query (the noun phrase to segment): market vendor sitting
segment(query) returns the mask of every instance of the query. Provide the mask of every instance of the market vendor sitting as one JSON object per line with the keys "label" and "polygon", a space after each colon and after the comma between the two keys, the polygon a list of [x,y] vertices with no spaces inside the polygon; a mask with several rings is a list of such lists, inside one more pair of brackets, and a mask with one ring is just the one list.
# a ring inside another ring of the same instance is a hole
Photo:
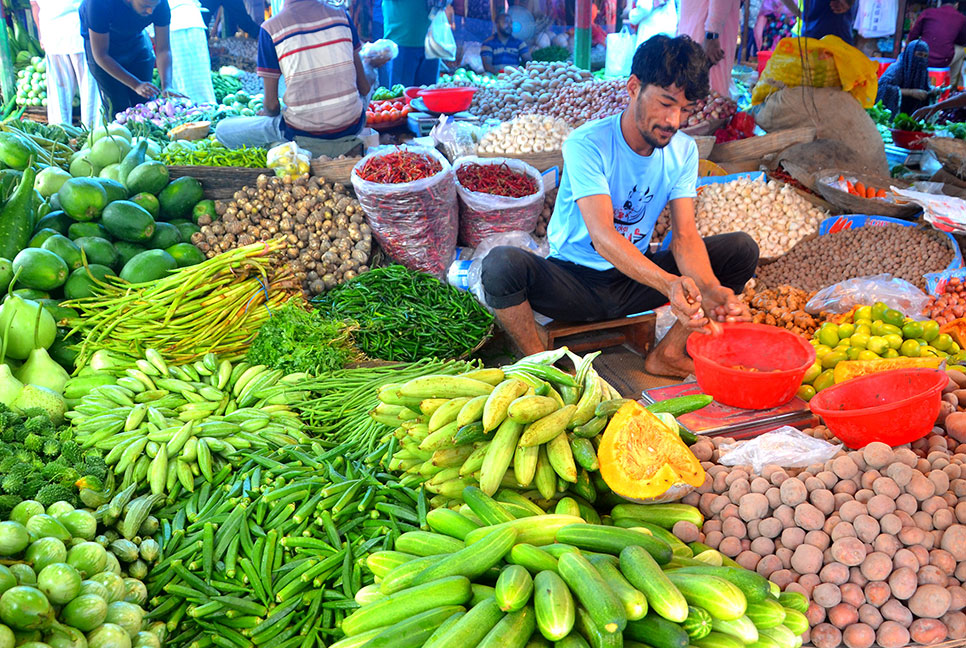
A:
{"label": "market vendor sitting", "polygon": [[[257,117],[227,118],[216,127],[216,138],[229,149],[247,146],[266,147],[284,140],[294,140],[303,146],[303,139],[332,145],[323,153],[333,158],[346,153],[359,143],[357,136],[365,126],[366,96],[370,88],[359,55],[361,45],[356,30],[346,10],[315,0],[286,0],[283,10],[262,24],[258,41],[257,72],[264,82],[264,107]],[[280,76],[286,81],[284,111],[280,107],[278,93]],[[320,156],[313,144],[305,143],[303,147]]]}
{"label": "market vendor sitting", "polygon": [[[514,247],[496,247],[483,259],[482,282],[487,304],[495,310],[497,318],[525,355],[542,350],[533,311],[564,321],[602,321],[645,312],[669,302],[678,321],[649,355],[644,368],[653,375],[687,376],[694,369],[685,349],[686,338],[694,331],[708,332],[715,321],[750,320],[749,312],[736,296],[757,269],[758,246],[750,236],[739,232],[700,238],[694,218],[699,153],[692,137],[677,132],[691,104],[708,94],[708,60],[702,48],[689,38],[656,35],[641,45],[635,54],[627,87],[631,103],[621,114],[591,122],[574,131],[564,145],[563,174],[548,232],[551,253],[546,259]],[[672,240],[669,252],[648,252],[655,223],[666,204],[670,204]]]}
{"label": "market vendor sitting", "polygon": [[518,66],[528,62],[531,58],[528,46],[522,41],[512,36],[512,25],[508,15],[504,12],[498,12],[495,22],[495,33],[481,44],[480,55],[485,71],[496,74],[508,66]]}

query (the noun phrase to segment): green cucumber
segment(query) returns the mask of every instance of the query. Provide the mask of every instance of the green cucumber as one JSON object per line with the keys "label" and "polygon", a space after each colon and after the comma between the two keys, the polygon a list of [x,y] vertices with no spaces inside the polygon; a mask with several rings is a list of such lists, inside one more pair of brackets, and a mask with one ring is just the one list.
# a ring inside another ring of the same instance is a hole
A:
{"label": "green cucumber", "polygon": [[783,648],[795,648],[798,642],[798,636],[784,625],[779,625],[771,628],[759,628],[760,640],[762,637],[770,639],[778,644]]}
{"label": "green cucumber", "polygon": [[443,508],[437,508],[428,512],[426,516],[426,520],[429,527],[435,532],[447,535],[460,540],[465,540],[466,536],[472,531],[480,527],[470,519],[451,509]]}
{"label": "green cucumber", "polygon": [[443,624],[452,617],[465,612],[463,606],[443,606],[411,616],[385,628],[382,632],[365,644],[366,648],[420,648],[433,633]]}
{"label": "green cucumber", "polygon": [[473,530],[466,536],[465,541],[468,547],[481,540],[496,529],[512,529],[517,532],[517,542],[532,544],[538,546],[553,544],[558,530],[565,526],[577,524],[586,524],[582,518],[565,515],[549,515],[519,519]]}
{"label": "green cucumber", "polygon": [[509,613],[500,620],[477,645],[477,648],[525,648],[536,627],[535,614],[532,607],[527,606],[517,611]]}
{"label": "green cucumber", "polygon": [[760,602],[747,604],[746,614],[752,621],[759,630],[773,628],[783,624],[785,617],[785,608],[778,602],[770,598],[768,598]]}
{"label": "green cucumber", "polygon": [[594,413],[595,417],[599,417],[608,419],[616,414],[623,405],[634,401],[631,399],[617,398],[602,401],[597,406]]}
{"label": "green cucumber", "polygon": [[573,633],[560,640],[555,642],[553,648],[591,648],[583,637],[575,633]]}
{"label": "green cucumber", "polygon": [[492,596],[476,604],[452,626],[442,633],[433,637],[422,648],[452,648],[458,646],[476,646],[504,615]]}
{"label": "green cucumber", "polygon": [[558,558],[558,573],[574,594],[583,607],[587,610],[597,627],[606,634],[620,634],[627,625],[627,618],[622,604],[596,568],[581,553],[566,553]]}
{"label": "green cucumber", "polygon": [[613,592],[622,603],[628,620],[638,620],[644,617],[649,609],[645,595],[631,585],[617,568],[618,560],[611,556],[598,554],[589,557],[590,562],[596,567]]}
{"label": "green cucumber", "polygon": [[476,578],[499,563],[510,551],[516,542],[517,534],[513,528],[501,528],[497,526],[481,540],[457,552],[444,557],[436,563],[428,567],[417,575],[414,581],[415,586],[449,576],[464,576],[468,578]]}
{"label": "green cucumber", "polygon": [[481,421],[475,421],[466,425],[459,427],[453,439],[454,445],[464,445],[484,441],[489,439],[493,436],[485,432]]}
{"label": "green cucumber", "polygon": [[656,525],[668,530],[672,529],[677,522],[682,521],[691,522],[700,529],[703,524],[705,518],[696,507],[679,503],[666,503],[645,505],[635,504],[619,504],[611,509],[611,517],[616,520],[628,518],[645,522]]}
{"label": "green cucumber", "polygon": [[625,631],[625,636],[632,640],[644,642],[655,648],[686,648],[689,644],[689,637],[686,631],[679,625],[661,617],[653,612],[651,612],[640,620],[629,622]]}
{"label": "green cucumber", "polygon": [[711,396],[703,394],[697,394],[673,398],[657,402],[647,406],[644,408],[655,414],[660,413],[668,413],[675,417],[692,412],[710,405],[714,401]]}
{"label": "green cucumber", "polygon": [[725,620],[713,618],[713,631],[723,633],[736,638],[746,644],[754,643],[758,640],[759,636],[758,630],[754,624],[746,615],[735,620]]}
{"label": "green cucumber", "polygon": [[620,555],[620,568],[622,573],[632,585],[644,594],[651,609],[658,615],[673,622],[682,623],[688,618],[688,603],[685,597],[669,579],[666,572],[662,571],[651,555],[641,547],[631,546],[623,550]]}
{"label": "green cucumber", "polygon": [[495,588],[491,586],[478,583],[474,583],[471,587],[472,591],[472,596],[470,604],[474,606],[488,599],[495,597]]}
{"label": "green cucumber", "polygon": [[741,567],[733,567],[725,566],[717,567],[709,565],[701,566],[687,566],[674,569],[676,573],[701,575],[718,577],[730,582],[740,590],[748,603],[758,603],[768,598],[770,592],[769,581],[759,574]]}
{"label": "green cucumber", "polygon": [[745,614],[747,607],[747,602],[743,593],[738,587],[723,578],[709,575],[684,573],[680,570],[672,570],[665,573],[678,590],[682,593],[689,604],[706,609],[714,618],[729,621],[741,618]]}
{"label": "green cucumber", "polygon": [[427,556],[425,557],[417,557],[398,566],[385,575],[380,583],[380,592],[385,595],[389,595],[417,584],[414,579],[428,567],[437,563],[444,559],[444,556]]}
{"label": "green cucumber", "polygon": [[380,551],[370,554],[366,559],[366,564],[368,568],[373,575],[381,579],[385,578],[392,570],[401,565],[411,561],[417,558],[417,556],[394,551]]}
{"label": "green cucumber", "polygon": [[614,527],[633,529],[645,529],[651,533],[651,535],[665,541],[671,547],[673,556],[693,557],[693,553],[690,547],[684,543],[672,533],[666,529],[657,525],[642,521],[630,518],[613,519]]}
{"label": "green cucumber", "polygon": [[424,612],[443,606],[465,604],[472,595],[469,579],[462,576],[453,576],[403,590],[381,599],[355,611],[342,621],[341,628],[346,635],[351,636],[379,627],[390,625]]}
{"label": "green cucumber", "polygon": [[783,624],[791,630],[795,635],[800,636],[806,632],[809,628],[809,624],[807,619],[804,614],[796,610],[787,607],[784,608],[785,616]]}
{"label": "green cucumber", "polygon": [[559,641],[570,634],[575,622],[575,604],[570,590],[565,583],[555,572],[547,570],[538,573],[534,581],[534,603],[537,628],[544,637],[551,641]]}
{"label": "green cucumber", "polygon": [[530,599],[534,588],[532,576],[524,567],[517,565],[509,565],[502,570],[495,586],[495,598],[501,609],[505,612],[514,612],[523,608]]}
{"label": "green cucumber", "polygon": [[578,607],[576,611],[575,626],[575,630],[587,641],[591,648],[622,648],[623,644],[623,635],[620,633],[609,633],[605,632],[597,626],[589,612],[582,607]]}
{"label": "green cucumber", "polygon": [[454,553],[466,547],[462,541],[445,535],[422,531],[412,531],[401,534],[396,540],[394,550],[422,557]]}
{"label": "green cucumber", "polygon": [[699,607],[689,606],[689,611],[688,618],[681,625],[688,635],[692,642],[696,639],[700,639],[706,637],[712,630],[712,625],[713,621],[711,615],[705,610]]}
{"label": "green cucumber", "polygon": [[672,552],[670,546],[664,541],[642,532],[599,525],[581,524],[569,525],[558,530],[556,536],[557,542],[573,545],[581,549],[617,555],[625,548],[629,546],[641,546],[660,564],[666,564],[672,559]]}
{"label": "green cucumber", "polygon": [[806,596],[798,592],[788,591],[780,593],[778,600],[783,606],[797,611],[802,614],[806,614],[809,606],[809,602]]}
{"label": "green cucumber", "polygon": [[522,566],[534,575],[546,570],[556,572],[558,567],[557,560],[547,552],[530,544],[522,543],[514,545],[507,559],[509,563]]}
{"label": "green cucumber", "polygon": [[691,643],[697,648],[744,648],[745,644],[734,636],[718,632],[713,631],[705,637],[701,639],[694,639]]}

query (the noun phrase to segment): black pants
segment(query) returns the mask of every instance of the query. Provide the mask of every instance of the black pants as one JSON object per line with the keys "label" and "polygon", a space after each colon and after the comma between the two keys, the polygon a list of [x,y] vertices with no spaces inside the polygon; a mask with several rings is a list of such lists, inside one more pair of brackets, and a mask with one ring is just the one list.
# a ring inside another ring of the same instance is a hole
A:
{"label": "black pants", "polygon": [[[631,279],[616,269],[601,271],[554,258],[543,258],[515,247],[496,247],[483,260],[481,278],[487,304],[494,309],[510,308],[528,300],[534,310],[549,317],[566,321],[604,321],[648,311],[667,303],[667,297],[658,291]],[[722,284],[738,293],[756,271],[759,253],[757,244],[749,235],[738,232],[704,238],[713,272]],[[650,260],[669,273],[681,274],[670,250],[647,256]]]}
{"label": "black pants", "polygon": [[224,19],[229,36],[233,36],[237,28],[240,28],[252,38],[257,40],[260,28],[248,13],[243,0],[201,0],[201,6],[208,10],[204,15],[207,27],[214,18],[219,7],[224,7]]}
{"label": "black pants", "polygon": [[[102,96],[106,116],[109,121],[113,121],[115,114],[147,100],[103,69],[96,62],[93,55],[89,39],[85,39],[85,53],[90,71],[97,83]],[[126,70],[135,77],[143,82],[150,82],[155,65],[155,58],[149,44],[121,56],[111,53],[112,57]]]}

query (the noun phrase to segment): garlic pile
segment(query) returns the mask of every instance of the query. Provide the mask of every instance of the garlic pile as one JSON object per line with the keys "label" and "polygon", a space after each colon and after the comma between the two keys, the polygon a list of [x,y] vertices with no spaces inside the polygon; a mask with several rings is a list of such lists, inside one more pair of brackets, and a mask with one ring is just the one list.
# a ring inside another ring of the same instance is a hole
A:
{"label": "garlic pile", "polygon": [[525,154],[559,150],[571,131],[569,125],[561,119],[545,116],[529,114],[520,116],[508,122],[504,122],[484,135],[478,147],[478,153],[507,154]]}
{"label": "garlic pile", "polygon": [[820,223],[828,214],[805,200],[788,185],[774,181],[751,180],[746,177],[728,183],[710,184],[700,189],[696,205],[696,220],[699,232],[703,236],[742,231],[753,237],[759,245],[761,258],[771,258],[783,255],[803,238],[816,232]]}

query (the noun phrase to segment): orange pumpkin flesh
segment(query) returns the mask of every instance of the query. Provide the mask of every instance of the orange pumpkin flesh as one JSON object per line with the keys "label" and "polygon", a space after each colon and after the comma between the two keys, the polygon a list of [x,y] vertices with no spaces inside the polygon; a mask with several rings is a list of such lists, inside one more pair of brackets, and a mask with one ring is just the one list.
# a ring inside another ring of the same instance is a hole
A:
{"label": "orange pumpkin flesh", "polygon": [[659,419],[636,401],[624,405],[610,421],[602,437],[598,452],[601,476],[610,488],[620,496],[636,501],[656,503],[676,500],[704,483],[705,473],[701,464],[676,433],[663,424]]}

